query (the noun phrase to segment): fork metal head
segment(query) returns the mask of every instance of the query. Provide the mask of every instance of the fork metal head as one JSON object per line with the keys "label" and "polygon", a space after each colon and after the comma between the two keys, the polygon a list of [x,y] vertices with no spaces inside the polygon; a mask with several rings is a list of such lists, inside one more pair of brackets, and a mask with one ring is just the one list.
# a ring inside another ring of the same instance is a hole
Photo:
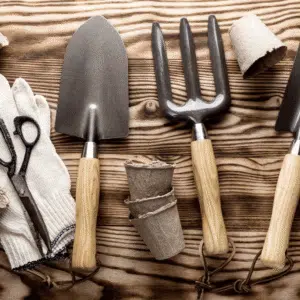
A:
{"label": "fork metal head", "polygon": [[220,30],[215,16],[211,15],[208,20],[208,45],[210,52],[212,67],[216,89],[216,96],[214,100],[209,102],[201,98],[199,78],[197,67],[197,62],[195,50],[195,46],[191,30],[187,19],[182,18],[180,24],[180,44],[187,94],[187,100],[185,104],[181,106],[176,105],[172,100],[172,95],[170,79],[167,56],[162,32],[159,23],[153,23],[152,30],[152,46],[159,102],[162,110],[165,115],[170,118],[174,118],[182,120],[191,121],[196,124],[201,123],[207,118],[221,113],[228,109],[230,105],[230,92],[224,50]]}

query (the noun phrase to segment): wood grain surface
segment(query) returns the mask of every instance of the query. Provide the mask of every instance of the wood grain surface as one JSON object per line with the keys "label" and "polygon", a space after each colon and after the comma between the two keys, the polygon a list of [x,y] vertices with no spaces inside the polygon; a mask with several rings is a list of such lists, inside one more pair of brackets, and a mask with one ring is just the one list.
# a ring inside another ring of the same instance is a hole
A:
{"label": "wood grain surface", "polygon": [[[194,281],[200,277],[202,268],[197,248],[201,237],[201,219],[192,170],[190,147],[191,131],[188,125],[181,123],[171,123],[161,115],[158,104],[151,50],[151,25],[153,21],[159,21],[166,37],[174,102],[184,103],[186,96],[179,46],[179,19],[184,16],[189,19],[195,38],[202,93],[205,99],[211,99],[215,93],[207,43],[207,21],[209,14],[215,14],[219,22],[224,43],[231,91],[232,105],[228,113],[206,124],[213,143],[219,175],[222,208],[226,226],[237,245],[238,252],[234,260],[215,280],[224,282],[237,278],[244,278],[255,253],[262,247],[270,219],[276,183],[284,155],[287,153],[292,137],[290,133],[277,133],[273,129],[300,37],[300,2],[296,0],[219,0],[215,1],[169,0],[160,1],[132,0],[2,0],[0,4],[0,30],[10,41],[10,46],[0,50],[0,71],[12,83],[16,77],[23,77],[29,82],[35,92],[46,96],[52,110],[52,120],[54,125],[61,70],[65,48],[73,32],[91,16],[103,15],[116,27],[125,43],[129,58],[130,116],[130,136],[125,140],[103,142],[99,148],[101,164],[101,198],[98,223],[97,248],[103,267],[95,277],[68,291],[49,291],[42,287],[37,278],[11,272],[5,254],[0,251],[0,299],[195,299]],[[143,162],[159,159],[176,164],[174,183],[181,220],[185,229],[186,247],[183,253],[165,262],[156,262],[129,223],[127,209],[123,202],[128,194],[124,163],[128,158]],[[257,14],[288,47],[287,57],[271,69],[252,79],[243,80],[230,44],[228,30],[232,23],[249,11]],[[205,299],[300,299],[299,281],[300,225],[300,208],[295,215],[289,252],[296,262],[293,272],[288,276],[273,283],[255,286],[249,296],[231,294],[222,296],[207,294]],[[58,152],[70,171],[74,196],[82,141],[56,133],[52,127],[52,139]],[[69,279],[67,263],[59,263],[40,267],[55,280]],[[261,276],[271,271],[259,264],[256,276]]]}
{"label": "wood grain surface", "polygon": [[[90,280],[75,287],[68,291],[53,289],[48,291],[40,278],[23,274],[17,274],[11,271],[8,262],[4,253],[0,251],[1,299],[59,299],[151,299],[183,299],[196,300],[194,283],[202,274],[203,268],[199,257],[198,250],[201,234],[200,230],[185,229],[184,233],[186,244],[184,251],[175,257],[163,262],[155,261],[133,227],[104,226],[97,229],[98,258],[102,261],[102,269]],[[294,271],[284,278],[266,285],[257,285],[253,287],[251,295],[235,295],[229,292],[225,295],[216,295],[209,293],[205,293],[205,300],[252,299],[272,300],[283,299],[295,300],[299,299],[300,289],[299,284],[300,262],[300,233],[293,233],[291,252],[295,261]],[[241,278],[245,278],[249,267],[256,253],[262,248],[265,235],[265,232],[228,232],[228,235],[236,242],[237,252],[233,261],[223,272],[216,275],[211,279],[219,285]],[[48,263],[39,267],[39,271],[49,275],[53,281],[70,280],[69,267],[67,260],[54,263]],[[253,275],[253,279],[276,273],[257,262],[257,270]],[[217,259],[212,258],[208,260],[212,268],[220,264],[222,256]]]}

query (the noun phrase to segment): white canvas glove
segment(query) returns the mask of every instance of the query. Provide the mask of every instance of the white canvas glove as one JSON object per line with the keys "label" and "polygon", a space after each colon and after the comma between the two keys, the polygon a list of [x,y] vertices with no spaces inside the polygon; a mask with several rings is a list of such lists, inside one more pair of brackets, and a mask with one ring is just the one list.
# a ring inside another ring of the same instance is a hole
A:
{"label": "white canvas glove", "polygon": [[[43,260],[52,258],[64,251],[66,247],[74,238],[75,218],[75,203],[70,193],[70,178],[67,169],[55,150],[50,138],[50,110],[45,98],[41,96],[35,96],[26,81],[18,78],[11,89],[5,77],[0,74],[0,117],[4,120],[12,139],[17,155],[17,167],[16,172],[17,174],[24,159],[25,147],[21,141],[20,137],[13,134],[15,127],[13,122],[15,117],[21,115],[31,117],[37,121],[41,129],[41,136],[31,155],[26,175],[27,184],[44,220],[50,236],[52,249],[51,254],[46,255],[47,249],[43,243],[43,256],[39,251],[26,219],[23,206],[7,175],[7,169],[0,166],[0,190],[4,190],[9,200],[9,206],[0,216],[0,241],[9,259],[12,268],[24,268],[32,266]],[[10,161],[11,156],[1,134],[0,136],[0,157],[5,161]],[[25,137],[36,136],[36,130],[28,124],[24,124]]]}

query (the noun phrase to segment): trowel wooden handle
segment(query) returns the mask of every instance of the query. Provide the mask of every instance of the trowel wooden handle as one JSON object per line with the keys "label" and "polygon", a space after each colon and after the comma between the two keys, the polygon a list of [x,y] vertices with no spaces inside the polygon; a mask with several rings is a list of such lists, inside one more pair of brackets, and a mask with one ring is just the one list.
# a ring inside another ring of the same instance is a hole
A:
{"label": "trowel wooden handle", "polygon": [[272,215],[267,235],[265,241],[261,256],[261,261],[267,266],[276,269],[280,269],[284,267],[285,263],[285,253],[288,247],[291,228],[295,212],[300,195],[300,156],[292,154],[287,154],[284,159],[282,167],[279,176],[277,184],[273,206]]}
{"label": "trowel wooden handle", "polygon": [[96,266],[96,229],[100,189],[100,164],[98,159],[94,158],[81,158],[79,166],[76,195],[76,223],[75,238],[73,247],[72,266],[74,269],[83,270],[93,270]]}
{"label": "trowel wooden handle", "polygon": [[198,193],[202,217],[203,236],[205,248],[208,254],[220,254],[228,252],[228,240],[225,226],[222,214],[219,189],[218,174],[212,144],[209,139],[205,139],[191,142],[192,158],[195,181]]}

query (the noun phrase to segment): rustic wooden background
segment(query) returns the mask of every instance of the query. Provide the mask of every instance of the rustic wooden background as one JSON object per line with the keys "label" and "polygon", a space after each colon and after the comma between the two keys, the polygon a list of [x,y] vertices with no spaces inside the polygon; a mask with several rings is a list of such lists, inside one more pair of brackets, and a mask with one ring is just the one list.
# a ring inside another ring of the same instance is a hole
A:
{"label": "rustic wooden background", "polygon": [[[201,222],[195,186],[192,173],[190,151],[191,132],[189,127],[182,123],[172,124],[160,114],[157,99],[151,48],[151,25],[153,21],[159,21],[167,39],[167,43],[174,100],[180,103],[185,101],[186,95],[179,50],[178,31],[180,17],[186,16],[189,20],[195,37],[202,92],[207,99],[214,95],[214,87],[207,45],[207,20],[209,14],[215,14],[221,28],[226,54],[231,90],[232,106],[226,115],[208,124],[209,135],[213,141],[218,166],[223,210],[227,229],[237,245],[237,254],[234,260],[215,280],[222,281],[245,277],[248,268],[255,254],[262,246],[270,217],[274,191],[283,156],[287,153],[291,139],[291,134],[279,134],[274,131],[274,124],[292,65],[292,61],[300,39],[300,2],[296,0],[250,0],[186,1],[88,0],[2,0],[0,4],[0,31],[8,37],[12,44],[0,53],[0,71],[12,82],[17,77],[23,77],[30,83],[35,92],[46,96],[52,109],[54,123],[61,69],[65,48],[72,33],[91,16],[103,15],[118,29],[126,45],[129,57],[130,111],[130,136],[124,141],[105,142],[100,145],[101,175],[101,199],[97,237],[98,252],[103,266],[95,277],[67,292],[45,291],[37,279],[11,272],[4,252],[0,252],[0,299],[195,299],[194,281],[203,273],[198,253],[198,245],[201,238]],[[164,262],[156,262],[127,220],[128,211],[122,201],[129,194],[123,164],[130,157],[143,162],[158,159],[177,164],[174,181],[182,223],[185,229],[186,249],[176,257]],[[272,69],[252,79],[243,80],[230,45],[228,30],[232,23],[249,11],[256,13],[288,47],[287,58]],[[300,209],[295,218],[289,251],[296,263],[292,273],[283,279],[269,284],[255,286],[251,295],[219,295],[207,294],[205,299],[300,299]],[[56,133],[53,128],[52,137],[57,150],[69,169],[74,187],[82,142]],[[67,263],[43,265],[40,270],[48,273],[56,280],[69,279]],[[258,264],[255,278],[269,274],[269,270]]]}

